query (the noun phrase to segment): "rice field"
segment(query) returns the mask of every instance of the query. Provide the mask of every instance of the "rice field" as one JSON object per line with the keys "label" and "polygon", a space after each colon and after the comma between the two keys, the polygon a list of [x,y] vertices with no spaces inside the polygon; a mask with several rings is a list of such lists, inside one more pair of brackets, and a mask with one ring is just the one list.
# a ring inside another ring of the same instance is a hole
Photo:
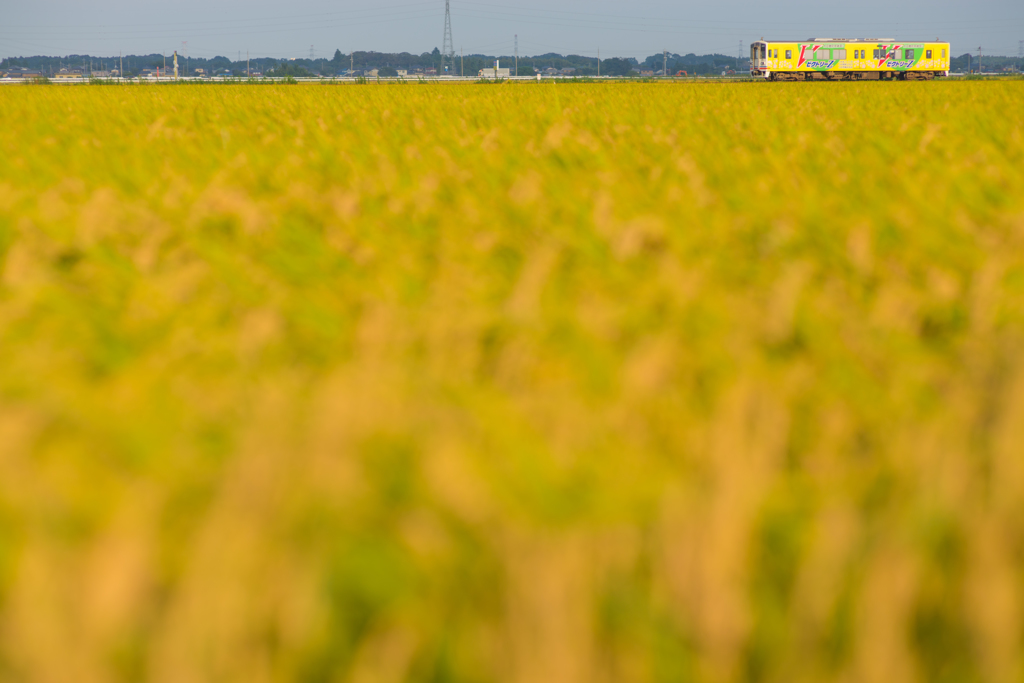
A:
{"label": "rice field", "polygon": [[0,635],[0,681],[600,682],[1019,681],[1024,671],[1024,82],[546,84],[25,87],[0,88]]}

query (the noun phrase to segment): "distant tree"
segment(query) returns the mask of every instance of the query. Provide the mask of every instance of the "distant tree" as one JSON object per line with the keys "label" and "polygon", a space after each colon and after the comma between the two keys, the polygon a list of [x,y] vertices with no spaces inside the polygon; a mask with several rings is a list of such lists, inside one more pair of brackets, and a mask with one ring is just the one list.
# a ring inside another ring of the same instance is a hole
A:
{"label": "distant tree", "polygon": [[601,61],[601,74],[612,76],[629,76],[632,68],[632,63],[626,59],[616,58],[610,58]]}
{"label": "distant tree", "polygon": [[394,67],[386,66],[378,69],[378,76],[382,77],[386,77],[390,78],[397,77],[397,71]]}
{"label": "distant tree", "polygon": [[337,48],[331,61],[332,64],[335,65],[342,63],[344,58],[339,48],[338,50]]}
{"label": "distant tree", "polygon": [[289,61],[284,61],[273,66],[269,71],[269,75],[276,77],[311,77],[312,75],[308,70],[301,66]]}
{"label": "distant tree", "polygon": [[431,56],[437,58],[435,57],[440,57],[440,52],[439,50],[436,46],[431,53]]}

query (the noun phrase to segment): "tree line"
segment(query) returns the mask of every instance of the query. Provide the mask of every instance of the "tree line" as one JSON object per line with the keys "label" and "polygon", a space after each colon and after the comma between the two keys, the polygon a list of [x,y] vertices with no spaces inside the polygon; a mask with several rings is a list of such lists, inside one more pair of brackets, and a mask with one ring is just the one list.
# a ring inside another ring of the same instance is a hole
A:
{"label": "tree line", "polygon": [[[357,71],[377,70],[381,76],[394,76],[398,70],[435,69],[440,74],[444,65],[450,74],[475,75],[480,69],[492,67],[497,60],[502,67],[516,68],[515,55],[488,55],[480,54],[456,55],[454,65],[443,61],[439,49],[420,54],[361,51],[345,53],[338,48],[330,59],[251,57],[248,61],[219,56],[211,58],[179,56],[179,73],[184,75],[202,68],[207,74],[218,73],[241,77],[250,72],[259,72],[269,76],[335,76],[353,69]],[[85,71],[109,71],[123,65],[125,76],[134,76],[146,69],[171,68],[173,55],[153,54],[144,55],[108,56],[81,55],[13,57],[0,60],[0,69],[15,67],[38,69],[47,74],[55,73],[62,68],[79,68]],[[547,53],[533,56],[520,56],[518,60],[518,74],[529,76],[548,68],[571,69],[579,76],[608,75],[625,76],[638,73],[640,69],[661,70],[664,61],[661,52],[639,61],[635,58],[611,57],[599,61],[594,57],[569,54]],[[692,73],[708,73],[720,69],[746,68],[746,64],[722,54],[691,55],[670,54],[668,62],[670,74],[682,69]]]}

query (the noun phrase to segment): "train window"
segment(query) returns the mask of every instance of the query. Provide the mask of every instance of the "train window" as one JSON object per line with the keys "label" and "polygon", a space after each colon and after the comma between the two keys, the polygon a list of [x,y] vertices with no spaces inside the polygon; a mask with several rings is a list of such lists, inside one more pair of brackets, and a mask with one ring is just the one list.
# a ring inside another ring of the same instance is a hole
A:
{"label": "train window", "polygon": [[792,59],[792,50],[786,50],[785,53],[785,57],[787,60]]}
{"label": "train window", "polygon": [[841,49],[833,51],[833,57],[839,60],[847,60],[847,53],[846,49]]}
{"label": "train window", "polygon": [[914,59],[914,50],[912,49],[906,49],[904,59]]}
{"label": "train window", "polygon": [[925,55],[926,59],[932,59],[932,50],[926,50]]}
{"label": "train window", "polygon": [[776,49],[774,52],[774,58],[776,58],[776,60],[779,56],[779,51]]}
{"label": "train window", "polygon": [[766,57],[766,47],[763,43],[761,46],[761,59],[765,59]]}
{"label": "train window", "polygon": [[946,50],[944,49],[942,50],[941,51],[941,57],[944,58],[946,57]]}
{"label": "train window", "polygon": [[874,50],[873,51],[873,58],[878,59],[880,59],[879,54],[880,50],[876,49]]}

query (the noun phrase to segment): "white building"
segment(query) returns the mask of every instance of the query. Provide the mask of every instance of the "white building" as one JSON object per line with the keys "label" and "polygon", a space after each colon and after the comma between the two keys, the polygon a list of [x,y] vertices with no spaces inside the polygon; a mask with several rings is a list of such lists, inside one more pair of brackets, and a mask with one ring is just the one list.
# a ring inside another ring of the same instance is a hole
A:
{"label": "white building", "polygon": [[510,78],[510,69],[506,68],[502,69],[498,60],[496,60],[493,68],[487,68],[481,69],[478,73],[479,77],[484,78]]}

